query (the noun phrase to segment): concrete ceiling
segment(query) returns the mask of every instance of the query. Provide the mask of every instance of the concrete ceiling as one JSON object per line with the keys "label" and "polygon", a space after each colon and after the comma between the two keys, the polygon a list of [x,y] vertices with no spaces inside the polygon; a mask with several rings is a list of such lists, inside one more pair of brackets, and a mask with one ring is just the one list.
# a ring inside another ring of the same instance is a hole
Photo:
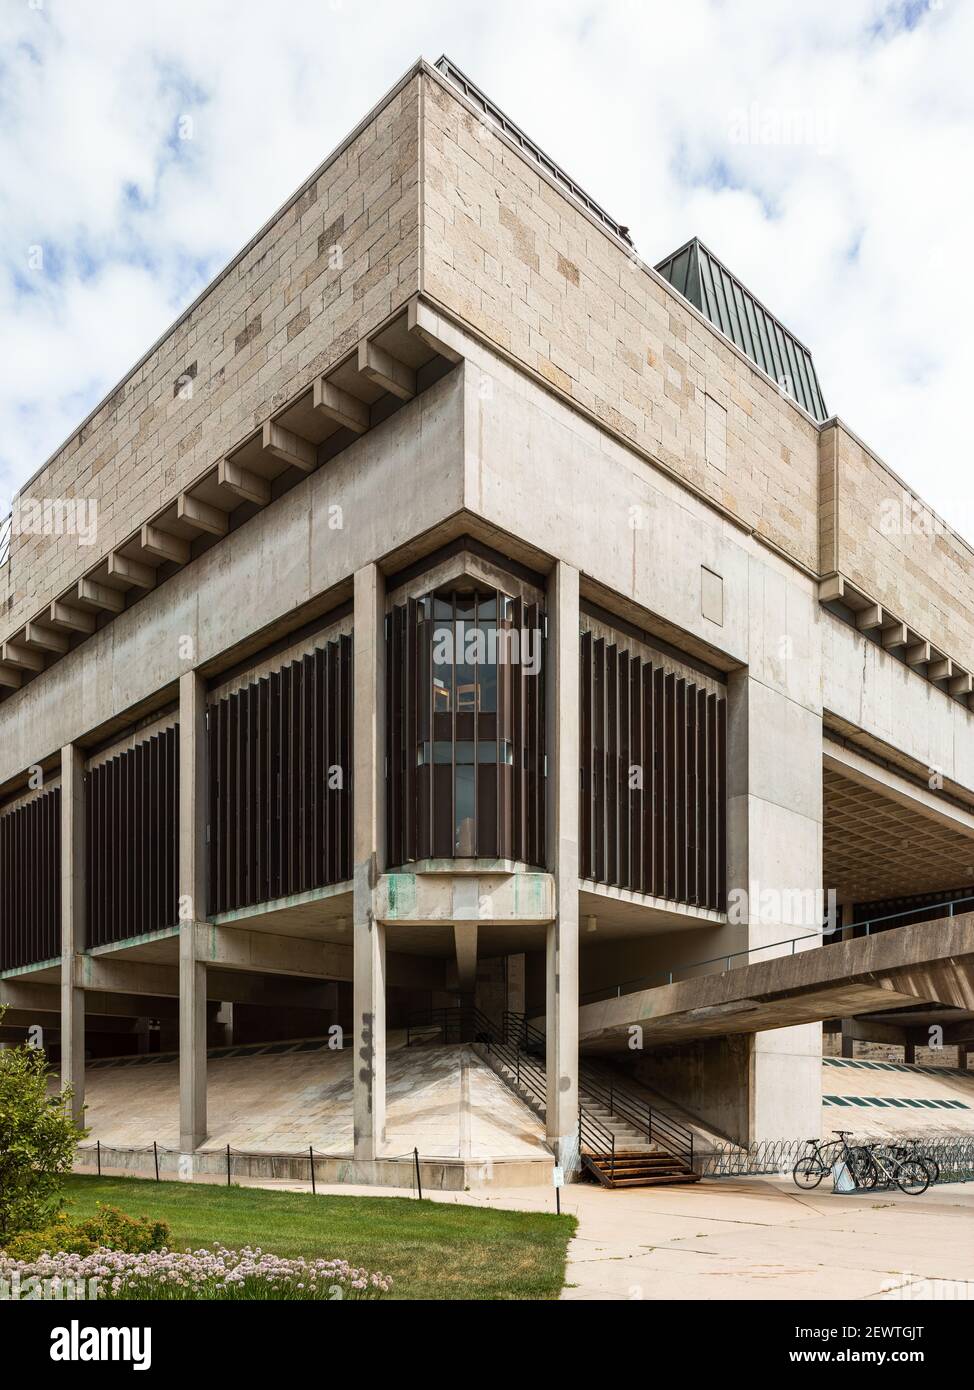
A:
{"label": "concrete ceiling", "polygon": [[899,802],[828,767],[824,772],[824,886],[835,889],[840,901],[866,901],[938,891],[963,886],[974,881],[974,834],[943,824],[922,811]]}

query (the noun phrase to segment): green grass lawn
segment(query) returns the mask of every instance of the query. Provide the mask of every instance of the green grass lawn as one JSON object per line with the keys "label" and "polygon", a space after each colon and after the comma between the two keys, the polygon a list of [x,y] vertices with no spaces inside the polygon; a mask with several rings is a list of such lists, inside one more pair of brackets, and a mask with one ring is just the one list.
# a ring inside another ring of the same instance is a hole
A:
{"label": "green grass lawn", "polygon": [[392,1299],[554,1299],[563,1287],[567,1245],[577,1225],[574,1216],[503,1210],[400,1197],[323,1196],[250,1188],[72,1175],[65,1186],[70,1220],[94,1215],[97,1202],[110,1203],[132,1215],[164,1220],[171,1226],[173,1249],[200,1248],[218,1242],[232,1249],[249,1244],[282,1256],[340,1258],[393,1277]]}

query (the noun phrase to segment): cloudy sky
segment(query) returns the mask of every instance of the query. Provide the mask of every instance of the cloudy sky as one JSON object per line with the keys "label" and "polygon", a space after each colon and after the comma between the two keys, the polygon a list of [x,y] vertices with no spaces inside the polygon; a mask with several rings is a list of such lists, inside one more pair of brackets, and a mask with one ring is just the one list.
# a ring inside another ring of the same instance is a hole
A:
{"label": "cloudy sky", "polygon": [[974,146],[974,2],[963,0],[568,0],[411,0],[277,0],[0,0],[0,504],[32,474],[233,254],[420,54],[434,61],[443,50],[631,232],[641,256],[652,263],[697,233],[813,351],[828,405],[918,492],[974,542],[974,489],[966,419],[974,373],[974,277],[970,272],[974,198],[971,151]]}

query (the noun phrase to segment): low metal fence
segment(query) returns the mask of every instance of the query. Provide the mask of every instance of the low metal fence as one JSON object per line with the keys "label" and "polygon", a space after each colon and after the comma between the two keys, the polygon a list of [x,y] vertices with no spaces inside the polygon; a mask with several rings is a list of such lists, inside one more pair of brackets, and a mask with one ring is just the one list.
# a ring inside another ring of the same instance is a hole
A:
{"label": "low metal fence", "polygon": [[[698,1153],[694,1168],[705,1177],[735,1177],[779,1174],[790,1175],[799,1159],[809,1152],[807,1140],[774,1140],[743,1147],[729,1143],[717,1146],[708,1152]],[[942,1139],[934,1140],[912,1136],[889,1136],[882,1138],[872,1137],[849,1140],[850,1146],[879,1143],[900,1147],[915,1145],[921,1155],[934,1159],[940,1170],[938,1183],[974,1181],[974,1139]]]}

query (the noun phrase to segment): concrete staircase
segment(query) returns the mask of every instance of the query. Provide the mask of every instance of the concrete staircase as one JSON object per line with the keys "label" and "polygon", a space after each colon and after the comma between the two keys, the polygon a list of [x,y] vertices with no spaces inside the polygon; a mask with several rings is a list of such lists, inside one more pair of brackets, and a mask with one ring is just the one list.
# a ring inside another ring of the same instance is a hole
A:
{"label": "concrete staircase", "polygon": [[[656,1117],[657,1126],[662,1120],[662,1138],[654,1135],[653,1117],[641,1097],[634,1096],[614,1077],[604,1077],[596,1069],[584,1069],[580,1079],[580,1134],[583,1171],[608,1188],[623,1188],[698,1181],[688,1154],[679,1150],[690,1143],[690,1133],[678,1124],[668,1125],[663,1116]],[[474,1019],[474,1050],[539,1118],[545,1118],[546,1076],[542,1057],[538,1057],[538,1038],[526,1030],[499,1029],[479,1013]]]}

